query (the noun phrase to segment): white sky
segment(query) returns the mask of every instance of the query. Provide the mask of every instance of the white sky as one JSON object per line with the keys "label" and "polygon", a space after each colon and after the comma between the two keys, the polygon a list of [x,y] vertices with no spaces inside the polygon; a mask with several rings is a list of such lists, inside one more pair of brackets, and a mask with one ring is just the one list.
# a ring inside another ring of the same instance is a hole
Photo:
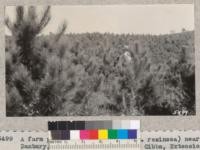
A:
{"label": "white sky", "polygon": [[[67,32],[81,33],[86,32],[98,32],[105,33],[103,32],[122,33],[150,34],[163,34],[170,33],[170,31],[180,32],[182,28],[189,30],[194,30],[194,4],[155,4],[153,5],[107,5],[97,6],[93,5],[73,6],[52,6],[51,10],[51,14],[52,18],[48,25],[43,31],[44,34],[51,32],[55,33],[63,21],[66,20],[68,24]],[[6,8],[6,16],[8,16],[12,19],[14,19],[15,13],[15,9],[12,5]],[[9,34],[7,27],[5,33]],[[41,7],[39,7],[37,11],[41,11]]]}

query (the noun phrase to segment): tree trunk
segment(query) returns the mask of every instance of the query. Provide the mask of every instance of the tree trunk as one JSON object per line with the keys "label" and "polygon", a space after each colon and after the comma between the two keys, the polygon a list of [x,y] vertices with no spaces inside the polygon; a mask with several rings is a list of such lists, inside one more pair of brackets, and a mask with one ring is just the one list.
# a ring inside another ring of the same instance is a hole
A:
{"label": "tree trunk", "polygon": [[125,95],[125,91],[123,91],[122,94],[122,98],[123,110],[123,114],[126,115],[127,113],[127,105]]}

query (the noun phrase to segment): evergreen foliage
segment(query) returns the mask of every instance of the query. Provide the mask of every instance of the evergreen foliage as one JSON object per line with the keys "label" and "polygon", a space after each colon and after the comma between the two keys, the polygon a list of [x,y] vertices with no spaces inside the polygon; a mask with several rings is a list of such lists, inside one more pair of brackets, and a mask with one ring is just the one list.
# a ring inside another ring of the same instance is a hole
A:
{"label": "evergreen foliage", "polygon": [[12,36],[6,36],[6,82],[7,116],[34,116],[63,115],[67,116],[108,115],[171,115],[177,110],[187,109],[189,115],[195,114],[195,96],[194,43],[193,32],[186,31],[181,33],[175,34],[155,36],[151,35],[145,35],[123,34],[119,35],[107,33],[103,34],[98,33],[68,34],[64,34],[67,26],[65,22],[57,33],[45,36],[40,34],[43,29],[47,26],[50,19],[50,7],[46,8],[40,18],[37,14],[35,7],[30,6],[26,14],[24,7],[20,6],[16,8],[16,19],[13,23],[7,18],[5,23],[12,33]]}

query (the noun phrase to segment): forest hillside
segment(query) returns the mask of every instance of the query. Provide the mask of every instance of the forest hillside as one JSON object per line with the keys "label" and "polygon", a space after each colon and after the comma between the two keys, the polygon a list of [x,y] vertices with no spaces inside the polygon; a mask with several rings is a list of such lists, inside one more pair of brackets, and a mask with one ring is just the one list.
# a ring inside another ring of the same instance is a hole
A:
{"label": "forest hillside", "polygon": [[[6,72],[7,116],[57,116],[55,115],[64,116],[117,115],[178,115],[174,112],[186,110],[188,115],[195,115],[195,90],[194,31],[186,31],[184,32],[165,35],[145,35],[101,33],[65,34],[59,37],[59,34],[40,35],[36,37],[34,44],[31,48],[34,50],[29,59],[28,65],[26,62],[21,62],[20,47],[17,45],[13,36],[6,36]],[[28,53],[25,60],[29,55]]]}

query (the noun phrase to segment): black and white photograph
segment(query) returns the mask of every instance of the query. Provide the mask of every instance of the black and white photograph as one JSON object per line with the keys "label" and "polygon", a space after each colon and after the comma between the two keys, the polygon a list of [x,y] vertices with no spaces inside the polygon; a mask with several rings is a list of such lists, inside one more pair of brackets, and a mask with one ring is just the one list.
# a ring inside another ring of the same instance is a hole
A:
{"label": "black and white photograph", "polygon": [[74,5],[30,6],[9,6],[5,7],[5,34],[6,110],[6,116],[10,117],[37,116],[184,116],[196,114],[195,87],[195,59],[194,36],[194,4],[136,4],[134,5]]}

